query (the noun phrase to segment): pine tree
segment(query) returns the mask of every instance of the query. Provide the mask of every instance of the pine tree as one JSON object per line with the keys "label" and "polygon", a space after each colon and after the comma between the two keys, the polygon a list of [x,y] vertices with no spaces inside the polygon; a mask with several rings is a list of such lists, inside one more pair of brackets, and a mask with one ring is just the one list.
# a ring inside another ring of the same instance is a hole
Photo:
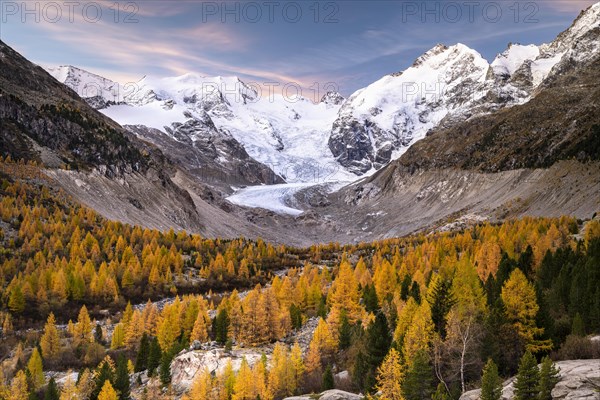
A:
{"label": "pine tree", "polygon": [[38,351],[37,347],[35,347],[30,358],[28,362],[27,367],[32,384],[33,388],[36,390],[42,387],[45,383],[45,379],[43,371],[42,359]]}
{"label": "pine tree", "polygon": [[147,369],[148,360],[149,352],[149,346],[150,346],[149,342],[148,335],[144,332],[140,341],[140,345],[137,353],[134,370],[136,372],[140,372]]}
{"label": "pine tree", "polygon": [[431,316],[435,330],[443,340],[446,336],[446,316],[456,302],[451,290],[452,282],[447,280],[445,280],[436,275],[432,282],[431,282],[427,300],[430,304]]}
{"label": "pine tree", "polygon": [[350,324],[346,314],[345,309],[342,313],[340,320],[340,325],[338,334],[339,336],[339,349],[344,350],[348,348],[351,343],[351,335],[352,333]]}
{"label": "pine tree", "polygon": [[538,383],[540,377],[536,359],[531,352],[527,351],[520,360],[518,372],[514,385],[515,391],[515,400],[535,400],[538,396]]}
{"label": "pine tree", "polygon": [[369,365],[369,371],[366,377],[365,388],[368,389],[372,388],[375,384],[375,372],[387,354],[391,343],[391,337],[386,318],[383,312],[378,312],[374,321],[367,327],[366,338],[367,361]]}
{"label": "pine tree", "polygon": [[129,399],[130,395],[130,387],[129,374],[127,366],[127,360],[124,355],[120,355],[117,364],[114,382],[114,389],[118,392],[120,400],[125,400]]}
{"label": "pine tree", "polygon": [[162,357],[162,352],[158,340],[154,337],[150,343],[147,362],[148,375],[152,377],[156,370],[159,365]]}
{"label": "pine tree", "polygon": [[360,349],[358,353],[357,353],[352,371],[352,379],[353,383],[357,386],[360,391],[364,391],[366,382],[366,377],[369,372],[369,366],[366,360],[366,357]]}
{"label": "pine tree", "polygon": [[96,343],[103,344],[103,335],[102,326],[98,323],[97,322],[94,332],[94,340]]}
{"label": "pine tree", "polygon": [[229,318],[226,309],[221,309],[217,315],[214,322],[215,328],[215,340],[219,343],[224,345],[227,340],[228,336],[229,324]]}
{"label": "pine tree", "polygon": [[103,385],[101,390],[98,396],[98,400],[118,400],[117,392],[115,391],[110,382],[110,381],[106,380]]}
{"label": "pine tree", "polygon": [[321,389],[323,391],[329,390],[334,388],[335,387],[333,374],[332,369],[330,365],[328,365],[325,370],[323,374]]}
{"label": "pine tree", "polygon": [[439,383],[435,392],[432,396],[432,400],[451,400],[451,397],[443,383]]}
{"label": "pine tree", "polygon": [[61,350],[60,341],[58,330],[56,326],[56,321],[53,313],[50,313],[44,328],[44,332],[40,340],[40,345],[44,359],[51,361],[56,359],[59,355]]}
{"label": "pine tree", "polygon": [[400,355],[394,348],[391,348],[377,372],[377,388],[381,393],[381,400],[403,400],[401,386],[404,376],[403,371],[403,367],[401,362]]}
{"label": "pine tree", "polygon": [[432,387],[433,372],[430,364],[429,357],[424,350],[419,350],[410,364],[410,367],[406,373],[402,387],[402,392],[406,400],[421,400],[430,399],[433,392]]}
{"label": "pine tree", "polygon": [[50,379],[45,392],[44,399],[45,400],[59,400],[60,398],[60,393],[58,389],[58,387],[55,381],[54,377],[50,378]]}
{"label": "pine tree", "polygon": [[[95,387],[91,393],[91,399],[99,399],[99,395],[106,385],[107,382],[110,386],[110,390],[114,390],[111,382],[115,381],[114,380],[114,371],[113,367],[112,360],[107,356],[99,365],[96,371],[94,378]],[[116,392],[115,394],[115,400],[116,400]]]}
{"label": "pine tree", "polygon": [[548,356],[543,358],[540,369],[539,381],[538,385],[539,397],[538,395],[539,400],[552,400],[552,396],[551,394],[552,390],[559,381],[560,379],[560,369],[556,367],[556,366]]}
{"label": "pine tree", "polygon": [[502,382],[498,374],[498,369],[496,365],[492,359],[489,359],[485,366],[483,370],[482,382],[481,395],[481,400],[500,400],[502,392]]}

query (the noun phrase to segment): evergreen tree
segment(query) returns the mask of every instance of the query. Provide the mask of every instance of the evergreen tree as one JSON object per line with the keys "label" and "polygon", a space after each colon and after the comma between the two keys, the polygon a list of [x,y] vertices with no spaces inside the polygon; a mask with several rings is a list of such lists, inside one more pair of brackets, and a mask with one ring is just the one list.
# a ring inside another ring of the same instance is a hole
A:
{"label": "evergreen tree", "polygon": [[531,352],[527,351],[521,359],[517,376],[514,384],[515,390],[515,400],[536,400],[538,396],[538,385],[540,376],[539,371],[535,357],[533,356]]}
{"label": "evergreen tree", "polygon": [[502,382],[498,374],[498,369],[496,365],[492,359],[489,359],[485,366],[483,370],[482,382],[481,395],[481,400],[500,400],[501,396],[502,388]]}
{"label": "evergreen tree", "polygon": [[412,282],[412,278],[409,274],[405,274],[405,275],[401,283],[400,292],[400,296],[403,301],[407,300],[410,293],[410,287]]}
{"label": "evergreen tree", "polygon": [[214,322],[215,328],[215,340],[222,345],[226,343],[228,337],[229,323],[229,318],[225,309],[221,309],[217,315]]}
{"label": "evergreen tree", "polygon": [[369,326],[366,333],[366,345],[367,355],[366,359],[369,366],[364,388],[369,389],[375,385],[375,372],[387,354],[391,343],[391,337],[386,318],[383,312],[378,312],[374,320]]}
{"label": "evergreen tree", "polygon": [[297,330],[301,329],[302,325],[302,312],[300,308],[295,304],[291,304],[289,308],[290,317],[292,326],[293,329]]}
{"label": "evergreen tree", "polygon": [[571,332],[574,335],[582,337],[585,336],[585,329],[583,320],[580,313],[578,312],[573,319],[572,328]]}
{"label": "evergreen tree", "polygon": [[118,392],[119,400],[128,400],[130,397],[130,386],[129,375],[127,365],[127,360],[124,355],[120,355],[118,359],[117,364],[114,382],[114,389]]}
{"label": "evergreen tree", "polygon": [[431,310],[431,317],[436,331],[443,340],[446,336],[446,316],[456,302],[451,291],[452,282],[438,277],[433,283],[433,286],[428,296],[428,300]]}
{"label": "evergreen tree", "polygon": [[339,350],[345,350],[350,346],[351,342],[352,330],[345,310],[343,310],[340,318],[339,337]]}
{"label": "evergreen tree", "polygon": [[360,391],[364,391],[365,387],[366,376],[369,372],[369,366],[365,356],[361,349],[359,350],[355,358],[354,365],[352,371],[352,381],[357,387]]}
{"label": "evergreen tree", "polygon": [[150,343],[149,342],[148,335],[144,332],[142,336],[136,358],[134,370],[136,372],[140,372],[147,369]]}
{"label": "evergreen tree", "polygon": [[363,290],[363,300],[365,308],[367,312],[376,312],[379,307],[379,303],[376,291],[374,285],[366,285]]}
{"label": "evergreen tree", "polygon": [[324,391],[332,389],[334,389],[335,385],[334,384],[334,379],[331,366],[329,365],[328,365],[323,374],[321,391]]}
{"label": "evergreen tree", "polygon": [[147,364],[148,374],[149,376],[153,376],[157,368],[160,364],[162,353],[158,341],[155,336],[150,343],[148,354]]}
{"label": "evergreen tree", "polygon": [[45,400],[59,400],[60,398],[60,393],[58,389],[58,387],[55,381],[54,377],[50,378],[50,379],[45,392],[44,399]]}
{"label": "evergreen tree", "polygon": [[436,389],[436,390],[432,396],[432,400],[451,400],[451,397],[443,383],[439,383]]}
{"label": "evergreen tree", "polygon": [[552,396],[551,394],[552,390],[559,381],[560,379],[560,371],[552,361],[549,357],[545,356],[542,361],[540,371],[538,388],[539,394],[539,400],[552,400]]}
{"label": "evergreen tree", "polygon": [[402,386],[402,390],[405,400],[421,400],[430,399],[433,392],[432,384],[433,380],[433,372],[430,364],[429,357],[424,350],[420,350],[416,354],[409,369],[406,373]]}
{"label": "evergreen tree", "polygon": [[91,400],[100,399],[99,395],[108,382],[110,389],[114,391],[112,384],[114,380],[114,373],[111,365],[107,361],[103,361],[100,366],[100,368],[96,371],[96,375],[94,379],[95,387],[91,394]]}
{"label": "evergreen tree", "polygon": [[103,344],[103,335],[102,326],[98,323],[97,322],[94,332],[94,339],[96,343]]}
{"label": "evergreen tree", "polygon": [[410,296],[413,297],[417,304],[420,304],[421,302],[420,286],[419,285],[417,282],[413,282],[410,291]]}

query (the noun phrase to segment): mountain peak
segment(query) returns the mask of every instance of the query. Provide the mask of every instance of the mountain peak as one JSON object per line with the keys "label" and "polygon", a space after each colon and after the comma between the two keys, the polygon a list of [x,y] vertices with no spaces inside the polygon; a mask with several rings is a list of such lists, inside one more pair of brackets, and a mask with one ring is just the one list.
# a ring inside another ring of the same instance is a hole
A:
{"label": "mountain peak", "polygon": [[321,98],[320,103],[324,103],[330,105],[338,105],[342,104],[345,100],[345,98],[339,93],[335,91],[329,91]]}

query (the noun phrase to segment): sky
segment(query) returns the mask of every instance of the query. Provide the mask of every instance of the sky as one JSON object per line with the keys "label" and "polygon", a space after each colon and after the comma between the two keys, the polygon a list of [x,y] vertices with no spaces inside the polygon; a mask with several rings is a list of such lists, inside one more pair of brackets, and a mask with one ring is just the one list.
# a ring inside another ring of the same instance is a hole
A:
{"label": "sky", "polygon": [[156,1],[150,0],[128,1],[103,0],[89,1],[16,1],[0,0],[0,39],[34,62],[44,66],[73,65],[123,83],[136,82],[144,76],[161,77],[176,76],[191,72],[206,76],[237,76],[244,81],[271,85],[277,90],[290,86],[301,89],[304,97],[319,98],[326,90],[336,90],[346,96],[388,74],[405,70],[420,55],[439,43],[450,45],[462,43],[476,50],[490,62],[511,43],[539,44],[551,41],[572,23],[580,11],[593,4],[595,0],[543,0],[533,1],[443,0],[405,1],[401,0],[299,1]]}

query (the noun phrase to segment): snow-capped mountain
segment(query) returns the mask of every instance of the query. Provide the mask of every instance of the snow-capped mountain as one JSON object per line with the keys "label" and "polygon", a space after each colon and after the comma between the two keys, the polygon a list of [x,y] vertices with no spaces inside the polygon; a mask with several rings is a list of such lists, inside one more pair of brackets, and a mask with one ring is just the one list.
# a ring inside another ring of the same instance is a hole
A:
{"label": "snow-capped mountain", "polygon": [[552,43],[539,46],[512,44],[490,64],[477,52],[461,44],[448,47],[441,45],[436,46],[417,59],[413,65],[402,73],[389,75],[350,96],[341,109],[332,129],[329,145],[332,152],[341,165],[359,175],[380,167],[397,158],[414,142],[423,138],[429,130],[441,123],[450,124],[505,107],[523,103],[529,100],[544,80],[560,72],[560,65],[571,63],[598,52],[600,45],[598,38],[598,27],[600,23],[600,3],[596,3],[581,14],[569,29],[559,35]]}
{"label": "snow-capped mountain", "polygon": [[[318,104],[301,97],[289,98],[243,82],[236,77],[203,77],[193,74],[161,79],[146,77],[135,84],[121,85],[73,67],[49,69],[50,73],[76,91],[107,116],[126,126],[135,126],[135,132],[156,143],[161,141],[155,136],[159,131],[175,144],[203,146],[221,142],[212,153],[214,163],[227,163],[242,147],[249,157],[269,168],[289,183],[298,182],[349,181],[378,169],[402,155],[410,145],[425,137],[430,130],[440,125],[446,126],[505,107],[528,102],[544,82],[571,64],[582,60],[599,50],[600,2],[580,14],[571,27],[559,35],[553,42],[539,46],[511,44],[490,63],[476,51],[462,44],[450,46],[438,45],[422,55],[405,71],[389,75],[354,93],[346,101],[339,93],[326,93]],[[223,143],[235,144],[233,149],[224,149]],[[103,88],[89,93],[90,88]],[[142,126],[149,128],[144,135]]]}
{"label": "snow-capped mountain", "polygon": [[[147,77],[134,84],[135,90],[124,95],[122,103],[100,110],[106,115],[125,126],[135,127],[135,133],[140,134],[140,126],[161,131],[170,138],[186,145],[202,140],[211,143],[229,138],[240,144],[253,159],[265,165],[288,182],[318,182],[349,179],[353,176],[340,168],[331,153],[327,145],[330,128],[344,99],[339,93],[327,93],[318,105],[302,97],[288,98],[278,93],[268,92],[265,88],[249,86],[236,77],[202,77],[193,73],[173,78],[155,79]],[[58,79],[75,89],[74,81],[57,74],[55,70],[48,70]],[[224,163],[229,159],[227,151],[223,149],[221,156],[214,161]],[[181,125],[187,126],[186,137],[182,137]],[[206,130],[211,132],[212,139],[207,139]],[[91,73],[87,80],[94,81]],[[145,137],[150,140],[147,129]],[[109,97],[114,94],[106,91]]]}

